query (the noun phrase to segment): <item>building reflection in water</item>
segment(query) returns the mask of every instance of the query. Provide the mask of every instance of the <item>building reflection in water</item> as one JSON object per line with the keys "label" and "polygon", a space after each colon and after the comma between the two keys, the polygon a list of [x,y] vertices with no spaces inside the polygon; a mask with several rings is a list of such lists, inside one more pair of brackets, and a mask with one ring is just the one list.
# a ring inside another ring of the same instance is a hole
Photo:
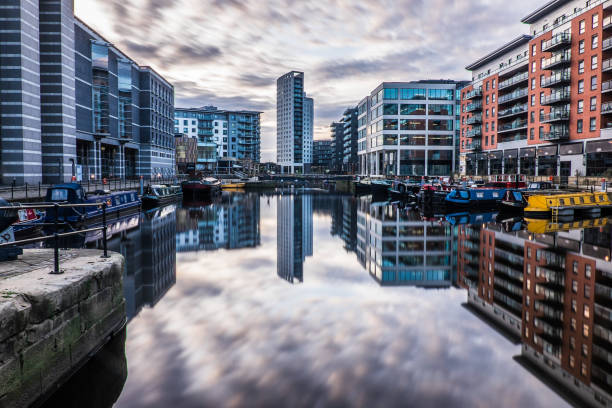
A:
{"label": "building reflection in water", "polygon": [[177,217],[178,222],[176,237],[176,246],[177,252],[188,252],[206,250],[252,248],[261,245],[260,224],[260,197],[256,194],[223,194],[221,200],[206,207],[188,208],[179,209]]}
{"label": "building reflection in water", "polygon": [[575,406],[612,406],[612,298],[611,229],[607,219],[601,219],[575,223],[559,228],[544,221],[531,223],[526,231],[506,232],[497,224],[461,226],[458,232],[458,262],[459,284],[468,289],[467,307],[513,341],[521,344],[521,353],[515,360]]}
{"label": "building reflection in water", "polygon": [[356,214],[356,241],[355,249],[360,262],[374,280],[383,286],[414,286],[432,288],[448,288],[454,283],[453,256],[454,247],[453,226],[437,221],[424,221],[418,213],[386,203],[372,203],[368,197],[359,199]]}
{"label": "building reflection in water", "polygon": [[276,200],[277,208],[277,275],[290,283],[303,282],[303,265],[306,258],[313,255],[313,196],[308,194],[286,194],[277,196]]}

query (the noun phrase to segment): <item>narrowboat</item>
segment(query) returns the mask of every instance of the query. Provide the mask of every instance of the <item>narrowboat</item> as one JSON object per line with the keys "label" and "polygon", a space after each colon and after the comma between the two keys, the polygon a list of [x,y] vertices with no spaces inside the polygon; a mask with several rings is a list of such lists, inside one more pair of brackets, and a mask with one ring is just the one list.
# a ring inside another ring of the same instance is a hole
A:
{"label": "narrowboat", "polygon": [[472,189],[455,189],[448,193],[445,199],[447,206],[455,207],[486,208],[496,207],[501,201],[506,193],[506,189],[482,188],[476,188]]}
{"label": "narrowboat", "polygon": [[183,200],[187,202],[203,202],[210,201],[211,198],[221,193],[221,185],[220,181],[214,178],[205,178],[201,180],[188,181],[182,184],[183,194]]}
{"label": "narrowboat", "polygon": [[142,206],[146,209],[150,209],[166,205],[170,203],[178,201],[182,198],[182,190],[180,186],[153,185],[148,187],[145,193],[142,197]]}
{"label": "narrowboat", "polygon": [[459,213],[455,213],[446,215],[445,219],[452,225],[466,225],[485,224],[497,221],[498,212],[474,213],[464,212]]}
{"label": "narrowboat", "polygon": [[17,211],[18,220],[13,225],[13,229],[15,237],[15,240],[20,240],[28,238],[38,234],[42,229],[43,224],[45,220],[45,211],[35,210],[37,209],[21,209]]}
{"label": "narrowboat", "polygon": [[565,222],[551,222],[550,220],[540,219],[526,219],[527,227],[528,232],[538,234],[565,232],[575,230],[580,230],[594,228],[598,228],[606,226],[609,222],[608,218],[594,218],[596,219],[580,220],[576,220]]}
{"label": "narrowboat", "polygon": [[386,194],[388,191],[391,184],[386,180],[361,180],[354,183],[354,187],[355,195],[382,194]]}
{"label": "narrowboat", "polygon": [[389,188],[389,192],[394,195],[398,195],[400,196],[407,195],[411,195],[410,194],[414,195],[418,194],[421,189],[421,185],[418,183],[404,181],[398,180],[394,180]]}
{"label": "narrowboat", "polygon": [[612,203],[607,193],[601,192],[594,193],[583,192],[579,193],[571,193],[550,195],[544,194],[533,194],[527,197],[527,205],[524,210],[525,217],[532,219],[547,219],[551,218],[561,220],[566,220],[575,218],[595,218],[600,217],[603,210],[607,210],[612,207]]}
{"label": "narrowboat", "polygon": [[241,190],[245,188],[246,184],[245,182],[240,182],[238,183],[227,183],[222,185],[221,188],[223,190]]}
{"label": "narrowboat", "polygon": [[[91,206],[80,207],[76,208],[58,208],[57,221],[59,222],[91,224],[101,220],[103,216],[102,204],[106,203],[106,213],[107,219],[115,218],[139,211],[141,206],[141,202],[136,191],[107,192],[99,190],[93,193],[85,193],[81,185],[76,183],[69,183],[55,185],[47,190],[46,202],[50,203],[71,204],[91,204]],[[45,223],[56,222],[55,210],[52,209],[45,212]]]}

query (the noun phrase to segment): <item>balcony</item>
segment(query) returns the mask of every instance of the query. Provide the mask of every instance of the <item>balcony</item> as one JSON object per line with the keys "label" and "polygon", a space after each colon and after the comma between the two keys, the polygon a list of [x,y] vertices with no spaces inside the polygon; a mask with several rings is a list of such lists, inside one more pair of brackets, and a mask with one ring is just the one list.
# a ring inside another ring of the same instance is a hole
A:
{"label": "balcony", "polygon": [[473,99],[477,97],[481,97],[482,95],[482,89],[475,89],[467,93],[466,94],[464,98],[465,100],[469,100]]}
{"label": "balcony", "polygon": [[604,18],[602,22],[603,31],[604,30],[606,30],[612,28],[612,16],[607,16],[609,17]]}
{"label": "balcony", "polygon": [[475,114],[467,119],[466,122],[467,125],[481,124],[482,122],[482,114]]}
{"label": "balcony", "polygon": [[516,75],[506,80],[499,83],[498,88],[500,90],[512,87],[525,82],[528,82],[529,77],[529,73],[525,72],[518,75]]}
{"label": "balcony", "polygon": [[612,58],[608,59],[607,59],[602,62],[602,69],[601,67],[602,72],[605,72],[612,71]]}
{"label": "balcony", "polygon": [[501,96],[498,99],[498,104],[502,104],[510,102],[518,99],[525,98],[528,96],[528,88],[522,88],[512,92],[512,93]]}
{"label": "balcony", "polygon": [[465,112],[472,112],[481,111],[482,109],[482,102],[473,102],[475,103],[471,103],[465,106]]}
{"label": "balcony", "polygon": [[481,136],[482,134],[482,126],[478,126],[466,132],[465,136],[468,138],[472,138]]}
{"label": "balcony", "polygon": [[545,78],[542,84],[542,88],[550,88],[554,86],[566,84],[570,83],[571,79],[570,72],[569,70],[565,70],[554,74],[549,77]]}
{"label": "balcony", "polygon": [[601,114],[612,114],[612,102],[606,102],[601,104]]}
{"label": "balcony", "polygon": [[561,91],[555,92],[550,95],[545,96],[544,101],[543,99],[542,105],[553,105],[561,103],[566,103],[570,101],[571,95],[570,91],[568,90],[563,90],[565,91]]}
{"label": "balcony", "polygon": [[558,54],[548,59],[544,60],[542,67],[543,70],[551,70],[557,68],[566,67],[570,65],[571,61],[571,53],[567,51]]}
{"label": "balcony", "polygon": [[602,83],[602,90],[601,88],[602,93],[605,93],[612,92],[612,80],[609,80]]}
{"label": "balcony", "polygon": [[571,35],[568,33],[558,33],[552,37],[552,39],[547,41],[543,43],[542,48],[542,52],[548,52],[555,51],[560,49],[569,48],[571,45]]}
{"label": "balcony", "polygon": [[606,38],[606,39],[602,41],[602,50],[605,51],[611,49],[612,49],[612,37],[608,38]]}
{"label": "balcony", "polygon": [[507,133],[527,128],[528,122],[527,120],[523,120],[517,119],[509,123],[505,124],[498,127],[498,134]]}
{"label": "balcony", "polygon": [[508,118],[514,116],[518,115],[525,114],[528,112],[528,107],[527,103],[522,105],[516,105],[512,107],[507,109],[501,110],[498,113],[498,119]]}
{"label": "balcony", "polygon": [[570,135],[568,126],[561,126],[559,127],[551,128],[550,132],[544,132],[540,138],[540,140],[555,141],[561,141],[568,140]]}
{"label": "balcony", "polygon": [[542,123],[546,123],[561,122],[569,121],[570,114],[569,110],[568,110],[562,109],[564,110],[558,110],[552,111],[548,114],[546,114],[540,118],[540,122]]}
{"label": "balcony", "polygon": [[480,151],[482,150],[482,146],[481,141],[477,140],[475,140],[465,145],[465,150],[472,151]]}

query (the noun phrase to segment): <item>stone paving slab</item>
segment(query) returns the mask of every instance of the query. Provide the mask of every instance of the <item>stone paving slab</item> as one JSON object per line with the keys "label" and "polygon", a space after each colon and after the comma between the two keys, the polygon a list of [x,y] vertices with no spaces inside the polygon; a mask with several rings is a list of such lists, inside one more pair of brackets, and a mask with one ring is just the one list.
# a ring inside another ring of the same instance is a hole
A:
{"label": "stone paving slab", "polygon": [[[5,279],[38,270],[43,269],[48,273],[52,271],[54,266],[54,254],[52,249],[29,249],[24,250],[24,254],[20,256],[18,260],[6,262],[0,262],[0,282]],[[65,262],[78,256],[78,250],[60,250],[60,268]]]}

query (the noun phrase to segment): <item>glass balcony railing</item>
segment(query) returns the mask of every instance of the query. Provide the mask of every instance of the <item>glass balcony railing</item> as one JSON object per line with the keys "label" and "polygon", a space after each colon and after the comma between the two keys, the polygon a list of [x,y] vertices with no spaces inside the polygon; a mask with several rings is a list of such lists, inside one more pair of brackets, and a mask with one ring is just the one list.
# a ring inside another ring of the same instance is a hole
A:
{"label": "glass balcony railing", "polygon": [[550,105],[558,103],[566,102],[570,102],[571,94],[569,90],[563,90],[565,91],[555,92],[550,95],[545,96],[543,102],[542,100],[542,105]]}
{"label": "glass balcony railing", "polygon": [[512,107],[507,109],[501,110],[498,113],[498,118],[500,119],[506,117],[515,116],[513,115],[523,114],[528,112],[528,105],[526,104],[522,104],[520,105],[516,105]]}
{"label": "glass balcony railing", "polygon": [[540,122],[544,123],[548,123],[558,121],[565,121],[569,120],[570,114],[569,110],[556,110],[546,114],[545,114],[540,118]]}
{"label": "glass balcony railing", "polygon": [[464,99],[467,100],[482,96],[482,90],[480,89],[475,89],[467,93],[466,94]]}
{"label": "glass balcony railing", "polygon": [[571,81],[570,70],[565,70],[557,73],[545,78],[541,86],[544,88],[549,88],[558,85],[568,83]]}
{"label": "glass balcony railing", "polygon": [[474,127],[474,128],[466,132],[466,137],[470,138],[477,137],[482,135],[482,127],[480,126],[476,127]]}
{"label": "glass balcony railing", "polygon": [[465,112],[473,112],[482,110],[482,102],[474,102],[476,103],[472,103],[465,106]]}
{"label": "glass balcony railing", "polygon": [[542,140],[552,141],[559,140],[565,140],[569,139],[569,127],[565,126],[561,127],[552,128],[549,132],[544,132],[540,138]]}
{"label": "glass balcony railing", "polygon": [[612,28],[612,16],[607,16],[609,17],[604,18],[602,24],[603,29],[605,30],[611,28]]}
{"label": "glass balcony railing", "polygon": [[528,81],[529,77],[529,73],[525,72],[518,75],[516,75],[506,80],[499,83],[498,89],[504,89],[520,83]]}
{"label": "glass balcony railing", "polygon": [[608,114],[612,113],[612,102],[604,102],[606,103],[602,103],[601,109],[601,113],[604,114]]}
{"label": "glass balcony railing", "polygon": [[607,50],[611,48],[612,48],[612,37],[608,38],[606,38],[606,39],[602,41],[602,50]]}
{"label": "glass balcony railing", "polygon": [[604,72],[612,70],[612,58],[610,59],[604,60],[602,63],[602,72]]}
{"label": "glass balcony railing", "polygon": [[526,120],[514,120],[513,122],[502,125],[498,127],[498,133],[503,133],[525,128],[527,127],[528,121]]}
{"label": "glass balcony railing", "polygon": [[602,93],[604,93],[612,91],[612,80],[609,80],[602,83]]}
{"label": "glass balcony railing", "polygon": [[552,37],[552,39],[547,41],[543,43],[542,47],[542,51],[547,52],[571,46],[571,35],[568,33],[558,33]]}
{"label": "glass balcony railing", "polygon": [[482,114],[475,114],[467,119],[466,122],[467,125],[471,125],[478,124],[482,123]]}
{"label": "glass balcony railing", "polygon": [[528,88],[521,88],[523,89],[516,90],[509,94],[504,95],[499,97],[498,100],[498,104],[501,104],[509,102],[518,99],[522,98],[527,97],[528,93]]}
{"label": "glass balcony railing", "polygon": [[566,52],[559,53],[552,57],[543,61],[542,68],[544,70],[548,70],[552,69],[556,67],[565,66],[570,64],[571,57],[571,53],[568,51],[564,51]]}
{"label": "glass balcony railing", "polygon": [[478,151],[482,149],[482,145],[480,141],[473,141],[473,142],[466,144],[465,149],[468,150],[474,151]]}

